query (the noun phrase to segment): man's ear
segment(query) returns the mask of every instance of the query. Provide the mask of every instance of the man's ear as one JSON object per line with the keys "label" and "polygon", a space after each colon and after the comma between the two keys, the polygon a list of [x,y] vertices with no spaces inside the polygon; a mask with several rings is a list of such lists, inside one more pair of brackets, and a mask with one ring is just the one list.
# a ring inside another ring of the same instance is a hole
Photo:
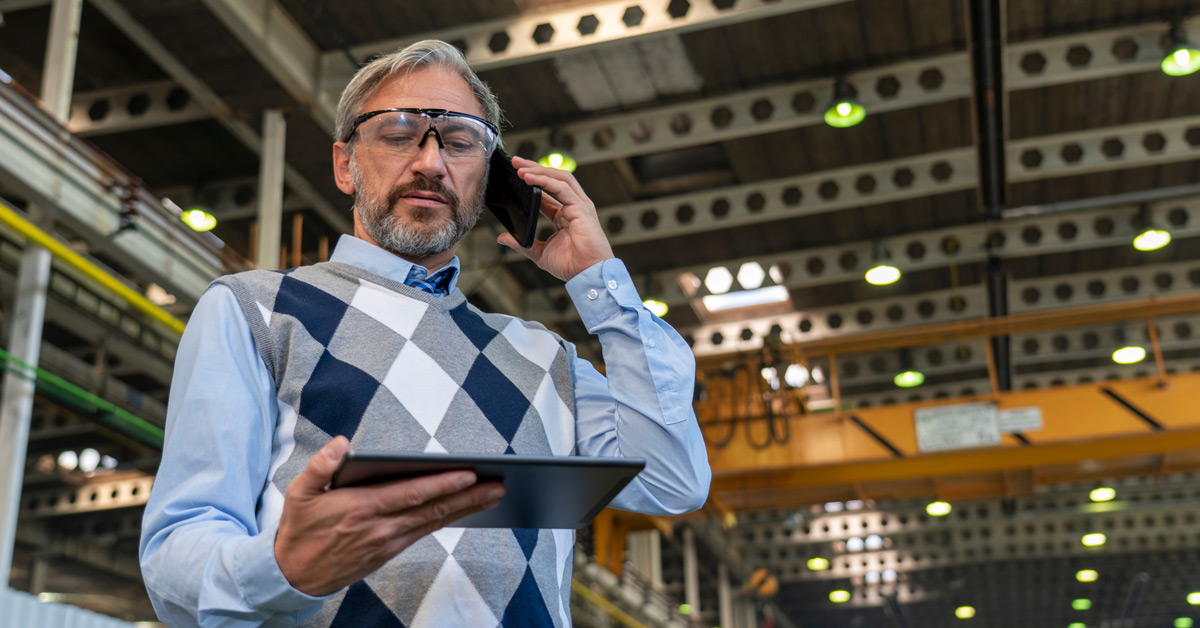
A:
{"label": "man's ear", "polygon": [[340,191],[348,195],[352,195],[356,193],[350,166],[350,152],[346,142],[337,142],[333,144],[333,166],[335,182]]}

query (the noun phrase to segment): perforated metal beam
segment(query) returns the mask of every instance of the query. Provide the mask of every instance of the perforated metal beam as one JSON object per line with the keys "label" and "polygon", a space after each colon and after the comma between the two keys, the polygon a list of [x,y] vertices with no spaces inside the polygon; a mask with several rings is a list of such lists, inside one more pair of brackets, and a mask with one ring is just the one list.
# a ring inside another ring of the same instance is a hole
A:
{"label": "perforated metal beam", "polygon": [[[1200,260],[1151,265],[1098,272],[1092,271],[1047,277],[1036,277],[1011,282],[1009,299],[1013,313],[1046,310],[1067,306],[1135,299],[1200,290]],[[1131,321],[1131,326],[1137,326],[1138,339],[1144,339],[1142,321]],[[1113,220],[1119,220],[1122,216],[1116,213]],[[1195,235],[1195,231],[1188,231],[1189,235]],[[1195,217],[1200,218],[1200,212]]]}
{"label": "perforated metal beam", "polygon": [[33,517],[45,517],[76,514],[145,505],[153,482],[153,477],[144,476],[91,482],[82,486],[24,491],[21,500],[21,513]]}
{"label": "perforated metal beam", "polygon": [[[1198,490],[1194,482],[1179,476],[1164,479],[1134,478],[1116,483],[1119,494],[1138,495],[1138,502],[1118,501],[1102,504],[1088,504],[1084,487],[1065,485],[1038,495],[1018,498],[1008,516],[1000,500],[988,500],[956,505],[950,517],[931,518],[916,504],[905,507],[882,504],[878,510],[868,509],[856,512],[803,514],[795,524],[782,523],[786,513],[768,512],[744,517],[732,545],[752,563],[767,567],[783,581],[823,581],[849,579],[856,585],[877,588],[905,580],[901,574],[966,564],[1051,557],[1098,557],[1133,551],[1183,550],[1200,546],[1200,539],[1188,532],[1197,521],[1189,497]],[[1081,536],[1095,530],[1108,536],[1105,547],[1091,548],[1081,545]],[[804,563],[814,556],[831,560],[828,570],[810,571]],[[880,547],[866,550],[857,544],[873,536]],[[889,571],[898,578],[886,583],[882,577]],[[761,516],[775,521],[756,521]]]}
{"label": "perforated metal beam", "polygon": [[186,90],[173,81],[160,82],[75,94],[72,101],[68,130],[81,135],[91,136],[130,131],[189,122],[210,117],[209,112],[196,102]]}
{"label": "perforated metal beam", "polygon": [[[882,239],[883,245],[903,272],[909,272],[985,261],[989,244],[996,255],[1008,259],[1064,252],[1128,245],[1136,234],[1134,227],[1140,204],[1060,214],[1035,215],[988,225],[980,224],[920,232]],[[686,293],[681,277],[691,275],[702,281],[711,267],[725,267],[735,278],[743,264],[757,263],[768,275],[763,285],[783,285],[792,290],[861,279],[873,260],[874,242],[854,242],[846,244],[767,256],[757,256],[665,270],[634,277],[638,287],[651,287],[644,297],[658,299],[673,307],[686,307],[689,300],[710,294],[703,284]],[[1169,226],[1176,240],[1200,235],[1200,197],[1159,201],[1147,205],[1155,224]],[[540,320],[563,319],[574,315],[572,311],[558,312],[539,296],[529,296],[530,311]],[[1015,312],[1023,309],[1021,294],[1010,289],[1010,303]],[[565,291],[555,290],[551,293],[555,299],[565,296]],[[1072,286],[1074,294],[1084,294],[1080,286]],[[778,283],[772,274],[782,278]]]}
{"label": "perforated metal beam", "polygon": [[[578,163],[584,164],[823,123],[823,109],[831,100],[832,80],[824,79],[796,82],[663,107],[646,108],[635,113],[587,118],[556,128],[560,141],[568,144]],[[1167,32],[1166,23],[1154,23],[1005,45],[1007,89],[1014,91],[1155,70],[1161,60],[1160,38]],[[968,98],[971,84],[969,57],[965,52],[872,68],[850,74],[846,79],[858,91],[858,100],[873,114]],[[516,130],[505,135],[505,144],[522,155],[539,155],[549,149],[551,128]],[[1200,18],[1187,21],[1189,28],[1200,27]]]}
{"label": "perforated metal beam", "polygon": [[[648,108],[631,113],[590,118],[567,124],[557,131],[557,140],[567,147],[580,165],[807,126],[822,124],[825,110],[833,98],[833,82],[829,79],[818,79],[756,89],[668,106]],[[865,70],[851,75],[846,79],[857,91],[857,100],[872,114],[967,98],[970,94],[970,69],[966,53],[948,55]],[[516,130],[505,134],[504,144],[519,155],[533,156],[542,154],[550,148],[551,128]]]}
{"label": "perforated metal beam", "polygon": [[[685,32],[759,19],[841,3],[848,0],[744,0],[718,3],[706,0],[608,0],[537,13],[522,13],[510,18],[471,24],[462,27],[423,33],[413,37],[392,39],[355,46],[351,50],[356,57],[362,59],[390,52],[420,39],[440,39],[458,44],[464,51],[468,61],[476,70],[491,69],[544,58],[583,47],[616,42],[666,32]],[[324,53],[321,60],[326,64],[335,63],[339,53]]]}
{"label": "perforated metal beam", "polygon": [[[853,334],[869,329],[873,331],[911,327],[916,325],[984,317],[986,313],[986,295],[982,286],[974,285],[958,290],[942,290],[898,298],[869,300],[843,306],[835,306],[739,321],[709,324],[679,330],[684,336],[694,338],[693,351],[697,357],[745,352],[761,348],[763,339],[778,324],[784,342],[793,343]],[[871,317],[865,325],[866,316],[863,311]]]}

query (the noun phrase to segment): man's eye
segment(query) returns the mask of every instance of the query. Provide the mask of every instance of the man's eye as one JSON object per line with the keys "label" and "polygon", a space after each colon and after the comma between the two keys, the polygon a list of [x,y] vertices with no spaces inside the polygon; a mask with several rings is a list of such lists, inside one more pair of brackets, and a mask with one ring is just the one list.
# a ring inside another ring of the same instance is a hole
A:
{"label": "man's eye", "polygon": [[387,135],[381,136],[380,140],[389,145],[407,145],[413,143],[415,137],[411,134],[389,134]]}
{"label": "man's eye", "polygon": [[451,139],[444,142],[447,148],[458,152],[471,150],[475,144],[473,142],[461,139]]}

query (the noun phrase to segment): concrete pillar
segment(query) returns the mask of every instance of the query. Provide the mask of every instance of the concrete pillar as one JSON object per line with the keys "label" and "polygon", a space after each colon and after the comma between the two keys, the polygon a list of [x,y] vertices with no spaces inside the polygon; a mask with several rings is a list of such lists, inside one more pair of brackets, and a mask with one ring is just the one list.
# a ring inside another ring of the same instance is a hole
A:
{"label": "concrete pillar", "polygon": [[684,527],[683,532],[683,551],[685,591],[685,603],[691,606],[693,616],[698,616],[701,610],[699,587],[699,571],[694,531],[689,527]]}
{"label": "concrete pillar", "polygon": [[[34,393],[33,367],[37,365],[40,351],[51,257],[47,250],[27,243],[21,259],[10,327],[9,352],[29,367],[12,368],[5,374],[0,396],[0,522],[0,588],[7,587],[11,569]],[[82,0],[54,0],[52,11],[41,94],[43,105],[64,126],[69,118]]]}
{"label": "concrete pillar", "polygon": [[757,612],[754,601],[752,600],[747,600],[743,608],[744,614],[744,620],[746,628],[759,628]]}
{"label": "concrete pillar", "polygon": [[284,187],[286,124],[282,111],[277,110],[264,111],[263,124],[262,149],[260,153],[260,169],[255,266],[260,269],[279,269],[282,217],[282,206]]}
{"label": "concrete pillar", "polygon": [[47,591],[47,583],[49,560],[44,556],[39,555],[33,558],[30,565],[29,592],[35,595]]}
{"label": "concrete pillar", "polygon": [[627,534],[627,546],[626,557],[636,571],[653,586],[660,588],[663,584],[662,576],[661,534],[657,529],[633,532]]}
{"label": "concrete pillar", "polygon": [[733,613],[732,592],[729,580],[729,574],[727,565],[722,561],[718,566],[718,585],[719,625],[723,628],[733,626]]}

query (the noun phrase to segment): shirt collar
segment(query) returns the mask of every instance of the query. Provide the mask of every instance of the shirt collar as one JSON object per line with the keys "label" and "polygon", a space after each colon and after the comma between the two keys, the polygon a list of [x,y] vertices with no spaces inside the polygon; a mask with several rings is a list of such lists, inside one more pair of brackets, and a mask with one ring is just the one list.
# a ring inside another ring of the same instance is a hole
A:
{"label": "shirt collar", "polygon": [[[405,283],[413,267],[427,270],[384,249],[348,234],[342,234],[329,260],[348,264],[400,283]],[[457,281],[461,269],[459,260],[456,255],[449,263],[429,277],[430,282],[436,282],[438,278],[449,274],[448,292],[452,292],[456,289]]]}

